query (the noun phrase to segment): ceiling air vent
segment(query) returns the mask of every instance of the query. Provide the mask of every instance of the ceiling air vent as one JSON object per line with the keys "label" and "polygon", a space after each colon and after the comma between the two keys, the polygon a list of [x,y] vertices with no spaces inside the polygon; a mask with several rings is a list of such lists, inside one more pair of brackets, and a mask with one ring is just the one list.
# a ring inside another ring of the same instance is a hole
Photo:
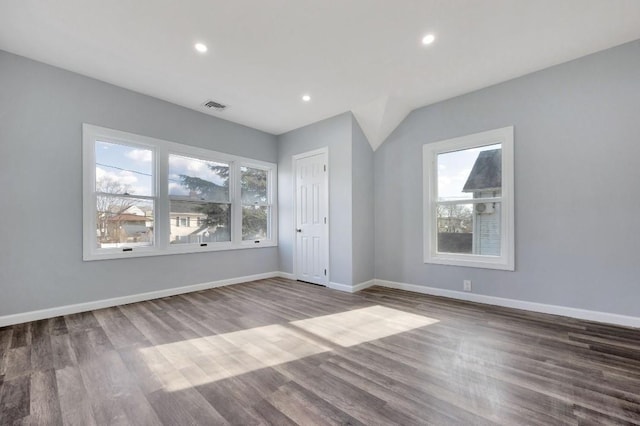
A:
{"label": "ceiling air vent", "polygon": [[222,111],[226,109],[227,107],[226,105],[210,100],[203,104],[204,107],[217,110],[218,111]]}

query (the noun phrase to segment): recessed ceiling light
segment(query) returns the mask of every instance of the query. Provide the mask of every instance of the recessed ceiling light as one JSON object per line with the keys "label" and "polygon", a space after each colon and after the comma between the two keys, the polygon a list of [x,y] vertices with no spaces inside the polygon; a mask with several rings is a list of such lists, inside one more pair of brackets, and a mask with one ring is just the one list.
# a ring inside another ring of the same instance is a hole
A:
{"label": "recessed ceiling light", "polygon": [[302,96],[302,100],[305,102],[309,102],[311,99],[310,95],[306,94]]}
{"label": "recessed ceiling light", "polygon": [[428,45],[432,44],[435,40],[435,36],[432,34],[426,34],[422,39],[422,44],[424,45]]}
{"label": "recessed ceiling light", "polygon": [[207,52],[208,49],[206,45],[202,43],[196,43],[194,46],[194,47],[198,52],[203,53]]}

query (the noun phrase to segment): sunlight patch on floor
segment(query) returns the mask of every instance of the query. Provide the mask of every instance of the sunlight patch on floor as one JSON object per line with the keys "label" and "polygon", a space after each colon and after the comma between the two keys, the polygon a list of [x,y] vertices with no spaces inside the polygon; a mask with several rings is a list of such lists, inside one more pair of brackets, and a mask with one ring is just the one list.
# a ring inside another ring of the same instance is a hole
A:
{"label": "sunlight patch on floor", "polygon": [[176,391],[230,378],[264,368],[271,367],[330,351],[331,347],[322,343],[323,339],[336,345],[347,347],[393,335],[436,323],[438,320],[381,306],[373,306],[365,308],[282,324],[276,324],[217,335],[184,340],[140,349],[140,353],[155,380],[165,391]]}
{"label": "sunlight patch on floor", "polygon": [[365,308],[291,322],[290,324],[323,338],[340,346],[347,347],[386,337],[439,322],[435,319],[382,306],[373,306]]}
{"label": "sunlight patch on floor", "polygon": [[165,390],[173,391],[221,380],[264,368],[278,365],[331,350],[330,348],[312,340],[301,332],[283,325],[270,325],[246,330],[158,345],[140,350],[148,365],[162,383]]}

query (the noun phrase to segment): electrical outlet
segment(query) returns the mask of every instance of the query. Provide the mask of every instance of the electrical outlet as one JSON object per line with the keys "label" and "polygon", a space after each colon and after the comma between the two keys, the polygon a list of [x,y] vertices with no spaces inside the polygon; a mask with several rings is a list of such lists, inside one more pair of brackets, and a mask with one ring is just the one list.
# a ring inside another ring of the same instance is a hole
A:
{"label": "electrical outlet", "polygon": [[463,283],[463,290],[467,292],[471,292],[472,290],[472,284],[471,280],[464,280]]}

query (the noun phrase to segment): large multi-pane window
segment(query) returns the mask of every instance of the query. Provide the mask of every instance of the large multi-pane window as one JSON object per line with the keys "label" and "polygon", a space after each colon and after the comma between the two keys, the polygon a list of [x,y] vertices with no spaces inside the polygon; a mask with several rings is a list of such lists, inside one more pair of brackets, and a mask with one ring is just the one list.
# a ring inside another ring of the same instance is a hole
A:
{"label": "large multi-pane window", "polygon": [[275,245],[275,164],[249,159],[89,125],[83,125],[84,139],[84,260],[90,260],[218,250]]}
{"label": "large multi-pane window", "polygon": [[513,128],[510,127],[424,145],[425,190],[424,194],[425,262],[443,264],[514,270],[513,240]]}

